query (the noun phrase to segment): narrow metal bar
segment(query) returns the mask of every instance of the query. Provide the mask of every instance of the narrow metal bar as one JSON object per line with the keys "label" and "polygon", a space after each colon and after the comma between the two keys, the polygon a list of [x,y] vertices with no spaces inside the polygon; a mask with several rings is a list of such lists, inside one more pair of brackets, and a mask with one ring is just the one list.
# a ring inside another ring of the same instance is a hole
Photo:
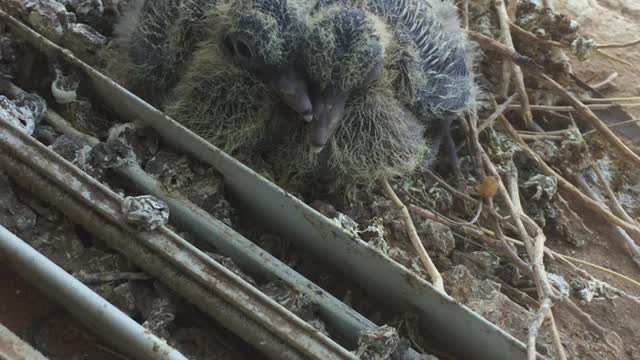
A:
{"label": "narrow metal bar", "polygon": [[49,297],[53,298],[58,304],[66,309],[90,329],[95,330],[97,334],[124,354],[137,359],[161,360],[188,360],[182,354],[144,328],[51,261],[6,229],[0,224],[0,251],[14,270]]}
{"label": "narrow metal bar", "polygon": [[4,121],[0,121],[0,163],[11,177],[16,178],[19,184],[58,207],[68,216],[86,227],[91,233],[100,238],[132,260],[141,268],[153,275],[259,349],[275,359],[353,359],[353,355],[225,268],[181,238],[163,227],[150,232],[141,233],[126,225],[120,213],[121,198],[104,186],[88,176],[46,147]]}
{"label": "narrow metal bar", "polygon": [[[4,325],[0,324],[0,360],[48,360],[43,355],[21,339]],[[0,237],[2,236],[0,231]]]}
{"label": "narrow metal bar", "polygon": [[[319,312],[333,331],[350,346],[355,347],[361,331],[376,328],[375,324],[348,306],[253,243],[176,192],[167,193],[156,181],[135,164],[117,169],[119,173],[141,191],[161,199],[169,205],[172,219],[202,241],[209,243],[223,254],[232,258],[240,267],[253,274],[272,280],[279,279],[300,293],[305,295],[318,306]],[[62,117],[50,108],[46,110],[45,119],[59,131],[81,142],[86,142],[93,146],[98,144],[99,140],[76,130]],[[0,89],[12,98],[24,91],[8,81],[3,84],[0,79]],[[408,349],[403,356],[404,360],[419,359],[419,354],[412,349]]]}

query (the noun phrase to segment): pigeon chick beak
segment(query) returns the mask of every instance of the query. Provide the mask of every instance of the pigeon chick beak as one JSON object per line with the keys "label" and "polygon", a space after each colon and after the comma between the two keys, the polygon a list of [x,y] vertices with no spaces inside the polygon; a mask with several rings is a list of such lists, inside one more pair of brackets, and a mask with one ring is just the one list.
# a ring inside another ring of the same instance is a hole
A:
{"label": "pigeon chick beak", "polygon": [[303,76],[292,67],[287,67],[274,74],[270,82],[271,87],[274,89],[283,102],[297,113],[302,116],[305,122],[310,122],[313,118],[313,112],[307,84]]}
{"label": "pigeon chick beak", "polygon": [[317,96],[313,98],[314,120],[311,126],[310,140],[312,149],[315,153],[319,153],[324,147],[342,119],[344,113],[347,94],[337,94],[339,95]]}

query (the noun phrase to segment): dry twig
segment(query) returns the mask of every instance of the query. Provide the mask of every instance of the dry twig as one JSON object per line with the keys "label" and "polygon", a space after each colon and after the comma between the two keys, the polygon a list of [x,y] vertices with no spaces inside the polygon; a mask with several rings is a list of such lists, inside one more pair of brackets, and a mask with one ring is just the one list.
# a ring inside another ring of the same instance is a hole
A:
{"label": "dry twig", "polygon": [[566,100],[595,128],[601,132],[603,136],[625,156],[638,165],[640,165],[640,157],[636,154],[606,126],[606,124],[595,115],[592,110],[583,103],[572,93],[567,90],[550,77],[541,71],[541,67],[529,58],[519,54],[512,49],[507,48],[495,40],[484,35],[469,31],[469,35],[483,45],[506,56],[510,56],[515,63],[525,65],[524,68]]}
{"label": "dry twig", "polygon": [[[629,124],[634,123],[639,123],[640,121],[640,119],[632,119],[624,121],[617,123],[612,124],[608,124],[609,129],[610,128],[613,128]],[[597,132],[594,128],[594,130],[590,130],[582,134],[583,137],[592,135],[596,133]]]}
{"label": "dry twig", "polygon": [[544,175],[557,177],[558,185],[572,194],[588,208],[602,216],[606,220],[619,226],[635,236],[640,236],[640,228],[634,223],[630,223],[616,216],[597,202],[583,193],[570,182],[553,169],[537,154],[529,147],[510,124],[504,116],[500,116],[499,120],[509,135],[518,142],[522,149],[529,154],[530,158],[535,162],[537,166]]}
{"label": "dry twig", "polygon": [[[547,298],[550,303],[552,299],[559,299],[548,280],[543,261],[546,237],[539,226],[524,213],[520,202],[517,183],[517,171],[514,166],[509,175],[510,192],[508,192],[496,168],[480,144],[479,140],[476,115],[467,120],[469,126],[465,127],[467,137],[471,143],[473,151],[478,153],[474,155],[478,161],[477,166],[481,169],[486,169],[487,173],[497,179],[498,192],[506,206],[519,235],[522,239],[530,260],[530,265],[524,265],[516,259],[517,255],[510,251],[509,244],[504,248],[510,256],[515,255],[514,262],[520,266],[524,266],[529,269],[535,283],[539,299],[543,303]],[[566,359],[565,353],[561,343],[555,340],[557,336],[559,340],[559,334],[551,310],[544,315],[550,319],[551,329],[554,338],[554,346],[560,359]],[[535,338],[532,345],[528,347],[528,353],[533,355],[534,360],[536,355]],[[485,177],[485,172],[480,170],[482,182]],[[503,2],[504,15],[506,16],[506,9]],[[494,216],[496,223],[500,217]],[[492,205],[492,198],[487,199]],[[530,236],[529,230],[535,235]],[[501,238],[504,242],[504,233]],[[500,227],[495,228],[501,232]],[[498,116],[503,118],[503,114]],[[537,128],[532,125],[532,129]]]}
{"label": "dry twig", "polygon": [[[522,105],[522,116],[527,127],[528,128],[534,130],[539,128],[533,121],[533,116],[529,107],[529,101],[524,82],[524,77],[522,71],[518,65],[513,63],[507,57],[503,61],[509,65],[503,66],[503,78],[501,88],[501,94],[504,98],[508,93],[510,75],[513,75],[517,92],[518,92],[520,101]],[[501,36],[504,43],[508,48],[515,51],[514,45],[511,35],[509,24],[510,23],[507,10],[504,1],[500,0],[496,0],[495,4],[497,11],[500,24]]]}
{"label": "dry twig", "polygon": [[464,193],[458,190],[432,171],[426,168],[425,173],[439,183],[449,191],[455,196],[470,202],[477,204],[479,201]]}
{"label": "dry twig", "polygon": [[517,35],[519,35],[527,40],[539,43],[550,47],[565,48],[569,47],[569,45],[559,42],[540,38],[534,34],[524,29],[512,22],[509,23],[509,24],[512,31]]}
{"label": "dry twig", "polygon": [[616,72],[614,72],[609,75],[602,81],[592,85],[590,85],[593,89],[598,90],[600,90],[610,85],[615,85],[612,81],[620,75]]}
{"label": "dry twig", "polygon": [[601,49],[596,49],[596,53],[600,54],[606,57],[626,65],[632,67],[633,67],[633,64],[628,61],[618,57],[605,51]]}
{"label": "dry twig", "polygon": [[433,263],[422,243],[417,233],[415,226],[408,210],[394,191],[387,179],[385,178],[381,180],[383,187],[387,195],[401,213],[410,239],[420,258],[426,270],[430,276],[434,287],[440,291],[446,293],[443,282],[442,276]]}
{"label": "dry twig", "polygon": [[640,97],[616,97],[612,98],[585,98],[579,99],[583,102],[588,104],[589,103],[607,103],[628,102],[632,101],[635,102],[640,102]]}
{"label": "dry twig", "polygon": [[[616,109],[625,109],[636,108],[640,107],[640,103],[622,104],[624,103],[612,103],[610,104],[592,104],[584,105],[587,109],[599,111],[603,110]],[[543,105],[530,105],[529,108],[534,111],[545,111],[568,112],[577,112],[581,111],[572,106],[565,106]],[[521,110],[523,107],[523,105],[517,104],[513,104],[508,106],[508,110]]]}
{"label": "dry twig", "polygon": [[633,41],[624,43],[615,43],[603,44],[599,44],[596,46],[598,49],[611,48],[623,48],[633,46],[640,44],[640,39],[638,39]]}
{"label": "dry twig", "polygon": [[503,114],[517,97],[517,94],[513,94],[502,104],[498,105],[492,97],[491,100],[495,109],[493,113],[480,123],[478,130],[479,133],[483,132],[487,127],[492,126],[495,121],[499,115]]}

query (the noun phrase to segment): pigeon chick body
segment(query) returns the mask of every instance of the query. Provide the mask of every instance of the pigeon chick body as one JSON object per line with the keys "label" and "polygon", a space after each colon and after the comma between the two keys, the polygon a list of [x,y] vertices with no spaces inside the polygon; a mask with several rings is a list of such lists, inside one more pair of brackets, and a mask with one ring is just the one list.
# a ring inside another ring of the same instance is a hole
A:
{"label": "pigeon chick body", "polygon": [[[459,27],[455,9],[451,4],[435,0],[429,2],[408,0],[404,1],[371,0],[367,3],[324,0],[310,20],[304,54],[306,68],[311,82],[314,119],[309,130],[311,147],[315,150],[326,148],[318,157],[330,169],[337,170],[335,175],[356,183],[372,182],[381,177],[409,173],[426,160],[434,157],[443,138],[452,144],[449,129],[450,119],[473,106],[475,88],[469,60],[466,39]],[[299,135],[295,141],[301,142]]]}
{"label": "pigeon chick body", "polygon": [[474,45],[467,39],[465,32],[461,29],[456,7],[448,0],[368,0],[367,7],[370,11],[382,17],[394,30],[394,37],[398,46],[391,70],[395,75],[394,88],[399,98],[406,105],[421,119],[427,122],[432,140],[433,155],[436,156],[442,142],[453,166],[457,166],[457,158],[455,146],[450,131],[451,122],[462,113],[473,110],[476,106],[477,92],[473,71],[473,63],[476,52]]}
{"label": "pigeon chick body", "polygon": [[[356,8],[364,12],[375,29],[360,37],[371,41],[376,41],[383,50],[384,68],[383,76],[392,84],[396,97],[427,125],[435,129],[447,129],[451,118],[475,106],[475,87],[472,69],[471,56],[474,52],[460,27],[455,6],[447,0],[383,0],[351,1],[321,0],[321,6],[330,7]],[[353,55],[359,55],[359,61],[351,64],[343,64],[342,70],[337,71],[337,78],[348,78],[347,74],[353,73],[355,68],[366,68],[375,57],[363,55],[362,45],[353,44],[347,52]],[[333,83],[333,92],[339,92],[338,97],[346,97],[352,89]],[[318,66],[317,58],[309,56],[310,68]],[[314,77],[326,81],[327,75]],[[325,48],[331,44],[323,44]]]}
{"label": "pigeon chick body", "polygon": [[384,25],[361,9],[349,8],[338,3],[319,10],[310,20],[305,46],[304,59],[308,76],[312,84],[312,98],[315,117],[309,126],[292,125],[297,128],[291,131],[278,151],[273,162],[285,173],[304,175],[315,173],[328,173],[337,185],[371,184],[379,178],[405,174],[412,171],[421,162],[428,150],[427,142],[423,136],[425,127],[416,117],[394,94],[392,77],[386,76],[386,43],[391,40]]}
{"label": "pigeon chick body", "polygon": [[271,117],[278,107],[286,106],[307,120],[311,119],[311,105],[306,82],[297,67],[295,54],[303,38],[304,8],[302,4],[283,0],[155,0],[146,2],[136,11],[134,25],[125,37],[128,56],[127,84],[147,90],[161,105],[167,114],[225,151],[232,152],[241,148],[249,148],[261,142],[271,122]]}

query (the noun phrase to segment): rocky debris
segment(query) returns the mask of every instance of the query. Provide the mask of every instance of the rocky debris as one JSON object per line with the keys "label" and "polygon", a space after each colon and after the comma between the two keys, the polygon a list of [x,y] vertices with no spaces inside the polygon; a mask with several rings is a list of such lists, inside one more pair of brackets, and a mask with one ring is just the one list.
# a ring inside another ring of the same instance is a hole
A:
{"label": "rocky debris", "polygon": [[105,7],[102,0],[58,0],[63,4],[70,9],[76,14],[78,21],[87,24],[94,24],[99,23],[100,19],[104,14],[105,10]]}
{"label": "rocky debris", "polygon": [[56,1],[50,1],[42,0],[40,1],[27,1],[28,4],[32,4],[32,6],[27,6],[28,14],[27,18],[29,23],[34,29],[54,42],[60,43],[64,34],[72,23],[76,22],[76,16],[72,13],[68,12],[64,5]]}
{"label": "rocky debris", "polygon": [[176,314],[180,300],[172,293],[160,283],[154,282],[154,288],[144,287],[148,291],[144,291],[136,297],[136,304],[142,315],[145,320],[142,326],[157,335],[165,339],[170,338],[169,330],[168,328],[176,318]]}
{"label": "rocky debris", "polygon": [[[19,50],[14,38],[10,34],[6,32],[0,36],[0,79],[5,78],[13,78],[17,72],[18,66]],[[0,24],[0,31],[2,31],[2,28]]]}
{"label": "rocky debris", "polygon": [[122,142],[118,141],[114,141],[110,142],[103,142],[98,144],[92,148],[91,155],[94,165],[101,169],[115,169],[126,166],[137,164],[137,158],[131,148]]}
{"label": "rocky debris", "polygon": [[72,51],[77,56],[81,58],[89,58],[94,55],[107,44],[107,38],[88,25],[79,23],[70,24],[64,36],[62,43],[64,47]]}
{"label": "rocky debris", "polygon": [[317,309],[317,305],[307,296],[296,291],[290,288],[284,283],[280,281],[273,281],[260,286],[259,288],[262,292],[299,317],[307,322],[326,335],[328,335],[326,328],[323,321],[319,319],[316,313]]}
{"label": "rocky debris", "polygon": [[160,200],[150,195],[144,195],[135,197],[126,196],[122,204],[122,211],[126,221],[134,225],[139,229],[145,231],[150,231],[167,224],[169,219],[169,208],[167,204]]}
{"label": "rocky debris", "polygon": [[355,353],[358,359],[367,360],[382,360],[391,359],[393,354],[396,352],[398,347],[401,342],[400,337],[396,329],[387,325],[386,325],[370,330],[362,331],[358,340],[358,348]]}
{"label": "rocky debris", "polygon": [[192,184],[195,176],[188,159],[185,155],[180,155],[167,150],[161,150],[145,164],[145,171],[152,176],[159,180],[162,185],[170,192],[182,189]]}
{"label": "rocky debris", "polygon": [[[101,0],[0,0],[0,6],[14,16],[24,21],[35,30],[52,41],[65,47],[84,59],[94,63],[97,52],[106,45],[107,39],[101,32],[111,33],[119,6],[118,1],[110,1],[106,8]],[[106,11],[108,16],[104,16]]]}
{"label": "rocky debris", "polygon": [[36,126],[40,123],[46,110],[46,102],[38,95],[27,93],[21,93],[13,99],[10,99],[0,94],[0,117],[21,129],[29,135],[33,134]]}
{"label": "rocky debris", "polygon": [[133,123],[125,123],[115,125],[109,129],[107,141],[111,142],[117,140],[129,146],[134,152],[138,160],[143,164],[148,164],[148,161],[158,153],[160,144],[158,134],[152,129],[147,127],[143,127]]}
{"label": "rocky debris", "polygon": [[76,100],[77,96],[77,91],[80,84],[80,81],[75,73],[71,73],[70,75],[66,75],[57,67],[54,69],[55,77],[51,85],[51,92],[54,98],[58,104],[65,104],[70,103]]}
{"label": "rocky debris", "polygon": [[[443,273],[447,293],[458,301],[464,304],[492,323],[505,330],[520,340],[526,343],[528,334],[527,327],[534,314],[522,307],[500,292],[500,285],[490,280],[480,280],[473,275],[471,271],[462,265],[458,265]],[[543,355],[550,355],[552,349],[550,336],[541,334],[538,338],[537,350]]]}
{"label": "rocky debris", "polygon": [[430,256],[437,257],[449,257],[455,248],[455,240],[449,227],[440,223],[428,220],[424,220],[417,224],[416,229],[424,245]]}

